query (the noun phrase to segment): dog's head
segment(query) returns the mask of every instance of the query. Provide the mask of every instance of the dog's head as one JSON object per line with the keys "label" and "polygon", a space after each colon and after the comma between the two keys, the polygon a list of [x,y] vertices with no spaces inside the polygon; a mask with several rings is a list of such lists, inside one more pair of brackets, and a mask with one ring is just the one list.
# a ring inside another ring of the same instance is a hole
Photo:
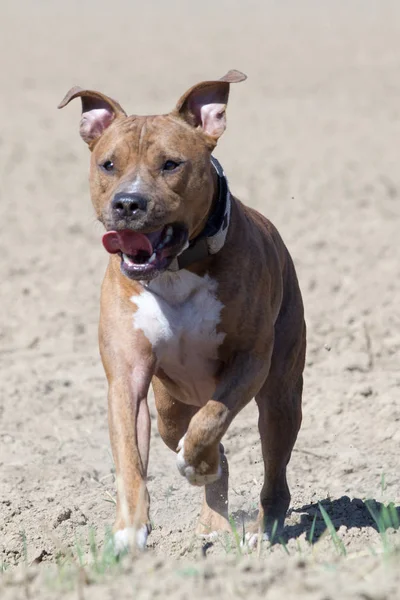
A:
{"label": "dog's head", "polygon": [[200,233],[205,224],[212,205],[214,185],[210,155],[226,126],[226,113],[230,84],[244,80],[246,76],[237,71],[230,71],[219,80],[199,83],[188,90],[169,114],[153,116],[128,116],[118,102],[101,93],[75,87],[69,91],[58,108],[65,107],[72,99],[81,97],[82,115],[80,123],[80,135],[92,151],[90,180],[91,196],[98,219],[104,224],[106,231],[102,241],[108,252],[121,255],[121,271],[130,278],[141,280],[151,279],[167,268],[173,259],[182,252],[188,241]]}

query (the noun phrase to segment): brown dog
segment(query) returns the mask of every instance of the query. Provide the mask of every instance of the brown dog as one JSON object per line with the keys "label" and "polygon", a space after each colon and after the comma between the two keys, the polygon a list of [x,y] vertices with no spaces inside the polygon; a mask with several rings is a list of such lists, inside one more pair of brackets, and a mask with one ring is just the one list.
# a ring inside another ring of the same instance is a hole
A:
{"label": "brown dog", "polygon": [[259,410],[259,426],[264,464],[264,484],[261,491],[260,524],[267,536],[276,525],[282,527],[290,501],[286,469],[301,422],[302,373],[304,368],[306,337],[302,300],[292,260],[276,229],[268,220],[230,195],[222,169],[211,154],[226,125],[225,111],[231,83],[242,81],[246,76],[232,70],[219,80],[202,82],[183,94],[172,113],[158,116],[128,116],[117,102],[98,92],[73,87],[60,104],[60,109],[79,96],[82,102],[80,134],[91,150],[90,190],[95,210],[106,231],[102,242],[111,256],[102,289],[100,327],[100,350],[109,385],[109,427],[118,485],[117,515],[114,529],[117,549],[126,546],[135,531],[137,546],[144,547],[150,530],[148,493],[145,486],[149,454],[150,420],[147,399],[150,382],[154,390],[160,436],[171,450],[176,451],[178,471],[192,484],[206,487],[197,533],[204,535],[228,528],[228,467],[221,440],[235,416],[254,396]]}

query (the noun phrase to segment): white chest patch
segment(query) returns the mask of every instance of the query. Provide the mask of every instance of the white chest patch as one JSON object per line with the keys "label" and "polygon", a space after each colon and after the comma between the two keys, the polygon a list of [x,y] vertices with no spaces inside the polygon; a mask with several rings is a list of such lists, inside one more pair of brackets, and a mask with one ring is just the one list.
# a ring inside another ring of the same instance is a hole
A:
{"label": "white chest patch", "polygon": [[201,277],[186,270],[182,270],[174,273],[167,272],[148,284],[140,295],[132,297],[132,302],[138,306],[133,319],[135,329],[142,330],[152,346],[158,360],[158,364],[171,381],[173,395],[178,399],[189,404],[202,405],[211,398],[215,385],[214,377],[217,364],[218,349],[226,334],[217,331],[217,326],[220,321],[223,305],[216,297],[218,283],[207,275]]}

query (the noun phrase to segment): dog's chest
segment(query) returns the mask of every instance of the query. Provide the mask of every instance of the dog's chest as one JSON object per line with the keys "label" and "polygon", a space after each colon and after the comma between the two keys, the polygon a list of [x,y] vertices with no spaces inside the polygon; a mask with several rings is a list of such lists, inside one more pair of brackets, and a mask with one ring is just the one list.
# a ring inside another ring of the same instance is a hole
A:
{"label": "dog's chest", "polygon": [[217,282],[207,275],[200,277],[186,270],[175,273],[165,273],[145,287],[141,294],[132,298],[137,307],[134,317],[134,328],[142,331],[151,344],[156,355],[159,369],[166,375],[164,382],[175,397],[185,403],[201,405],[211,398],[215,388],[214,376],[217,368],[218,349],[226,334],[217,331],[223,306],[216,296]]}

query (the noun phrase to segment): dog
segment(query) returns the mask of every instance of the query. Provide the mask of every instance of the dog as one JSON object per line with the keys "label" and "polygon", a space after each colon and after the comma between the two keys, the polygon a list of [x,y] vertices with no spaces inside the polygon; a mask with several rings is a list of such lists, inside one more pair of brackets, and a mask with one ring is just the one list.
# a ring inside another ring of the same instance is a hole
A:
{"label": "dog", "polygon": [[231,195],[224,172],[212,153],[226,127],[226,110],[231,84],[246,80],[245,75],[234,69],[218,80],[205,81],[191,87],[168,114],[152,116],[128,116],[117,101],[99,92],[73,87],[59,105],[60,109],[76,98],[81,98],[80,134],[91,150],[90,187],[95,213],[105,229],[103,244],[110,256],[102,288],[99,334],[100,352],[108,382],[109,431],[117,478],[117,504],[114,537],[116,548],[126,548],[132,539],[138,548],[145,548],[150,531],[149,498],[146,486],[150,439],[150,417],[147,399],[150,383],[154,391],[159,433],[166,445],[177,454],[177,469],[192,485],[204,487],[204,499],[196,532],[203,537],[230,530],[228,515],[228,465],[221,440],[235,416],[255,397],[264,466],[264,481],[260,496],[259,518],[252,535],[260,528],[265,538],[282,528],[291,499],[285,471],[303,418],[301,406],[306,344],[306,331],[302,299],[293,262],[279,234],[269,220]]}

